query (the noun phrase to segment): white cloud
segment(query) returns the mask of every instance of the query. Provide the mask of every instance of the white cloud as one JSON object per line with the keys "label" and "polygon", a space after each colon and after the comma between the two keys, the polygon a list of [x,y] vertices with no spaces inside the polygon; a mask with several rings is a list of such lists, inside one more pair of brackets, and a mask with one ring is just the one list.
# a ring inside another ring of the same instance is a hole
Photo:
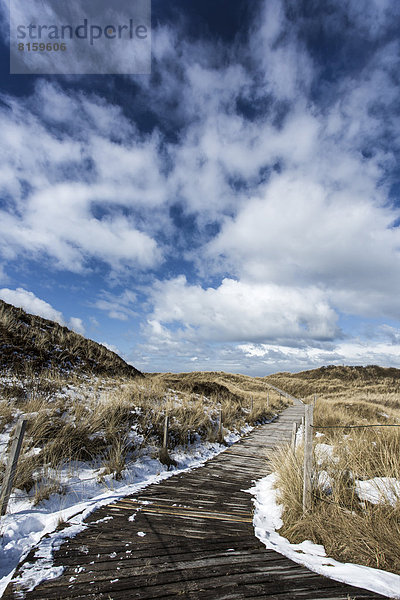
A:
{"label": "white cloud", "polygon": [[244,344],[236,347],[252,363],[250,367],[259,371],[264,368],[266,372],[275,372],[285,370],[295,370],[310,369],[329,364],[344,364],[365,366],[371,364],[376,364],[400,368],[400,345],[391,344],[380,341],[363,340],[356,338],[354,340],[333,344],[328,348],[309,347],[299,348],[284,346],[277,344]]}
{"label": "white cloud", "polygon": [[103,341],[104,342],[99,342],[100,344],[104,346],[109,350],[115,353],[116,354],[120,355],[121,354],[117,346],[113,345],[114,344],[109,344]]}
{"label": "white cloud", "polygon": [[[153,209],[164,201],[166,185],[158,152],[159,139],[155,134],[143,139],[121,114],[121,108],[110,105],[95,96],[88,98],[78,93],[68,95],[52,84],[39,82],[29,102],[3,97],[5,105],[0,111],[0,125],[3,133],[0,148],[0,188],[7,202],[0,212],[0,252],[7,260],[26,254],[34,258],[49,256],[55,267],[83,273],[91,260],[96,259],[104,262],[117,271],[128,266],[142,269],[153,268],[162,261],[162,252],[153,238],[153,233],[161,227],[166,230],[168,225],[162,212],[155,213]],[[64,132],[55,135],[46,122],[54,123],[57,119]],[[113,141],[108,138],[114,128]]]}
{"label": "white cloud", "polygon": [[[22,288],[13,289],[3,288],[0,291],[0,298],[6,302],[20,308],[24,309],[27,313],[39,316],[57,323],[63,326],[67,325],[66,321],[62,313],[54,308],[47,302],[37,297],[34,293]],[[82,319],[77,317],[71,317],[69,320],[68,325],[72,330],[84,336],[85,328]]]}
{"label": "white cloud", "polygon": [[147,351],[158,353],[158,351],[161,347],[165,351],[175,353],[175,357],[184,354],[188,351],[183,347],[181,342],[176,335],[173,334],[168,328],[164,326],[156,319],[148,319],[145,326],[143,328],[145,332],[147,340]]}
{"label": "white cloud", "polygon": [[278,286],[271,284],[250,284],[225,278],[217,289],[212,288],[204,289],[200,286],[186,284],[186,279],[182,276],[157,285],[153,295],[155,305],[152,317],[155,323],[180,323],[184,328],[184,335],[191,337],[200,335],[202,338],[223,341],[282,339],[325,339],[334,337],[337,332],[336,322],[337,316],[327,302],[323,293],[316,288],[297,288]]}
{"label": "white cloud", "polygon": [[75,317],[71,317],[69,320],[69,327],[74,331],[79,334],[84,335],[85,333],[85,327],[83,322],[82,319]]}
{"label": "white cloud", "polygon": [[257,198],[251,199],[235,218],[227,219],[220,234],[208,245],[208,256],[213,260],[220,255],[225,265],[246,281],[257,283],[272,281],[280,285],[320,285],[333,305],[346,312],[374,316],[380,313],[399,318],[400,312],[395,298],[400,291],[400,264],[399,260],[400,230],[389,228],[396,214],[390,209],[382,207],[368,197],[358,195],[351,183],[346,190],[336,192],[311,178],[287,174],[274,177]]}
{"label": "white cloud", "polygon": [[65,325],[65,320],[61,312],[53,308],[50,304],[36,296],[31,292],[22,288],[18,288],[14,290],[7,288],[2,288],[0,291],[0,298],[6,302],[17,307],[23,308],[26,312],[43,317],[44,318],[55,321],[61,325]]}
{"label": "white cloud", "polygon": [[250,44],[253,59],[258,59],[262,69],[265,88],[279,100],[297,101],[297,95],[301,92],[307,91],[313,79],[313,65],[297,34],[297,30],[285,15],[285,4],[279,0],[267,0],[260,5],[260,12],[252,33]]}
{"label": "white cloud", "polygon": [[[161,260],[161,253],[155,241],[148,235],[137,228],[133,219],[118,213],[109,213],[106,198],[99,196],[103,191],[92,186],[70,183],[62,183],[37,192],[25,203],[25,211],[20,215],[13,215],[1,210],[0,230],[2,238],[3,255],[13,259],[21,250],[37,257],[43,252],[52,257],[57,267],[77,272],[82,272],[90,258],[98,258],[116,269],[129,265],[147,268],[155,266]],[[97,219],[93,214],[94,199],[100,207],[104,204],[105,216]]]}

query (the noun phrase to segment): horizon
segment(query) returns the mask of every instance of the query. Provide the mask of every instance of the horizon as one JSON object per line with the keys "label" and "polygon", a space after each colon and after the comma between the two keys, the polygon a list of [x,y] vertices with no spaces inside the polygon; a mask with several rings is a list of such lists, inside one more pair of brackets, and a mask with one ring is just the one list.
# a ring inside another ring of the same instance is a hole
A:
{"label": "horizon", "polygon": [[[323,364],[325,365],[320,365],[311,369],[299,370],[277,371],[273,371],[267,374],[259,376],[253,376],[256,378],[264,378],[270,375],[279,375],[290,374],[290,375],[308,372],[323,369],[343,368],[347,369],[360,368],[396,369],[396,367],[387,367],[375,364],[362,365],[340,364]],[[224,375],[233,375],[254,377],[240,372],[215,371],[211,370],[205,371],[201,371],[195,370],[189,371],[152,371],[142,372],[143,375],[169,374],[191,374],[195,373],[204,374],[210,374],[212,373]],[[39,316],[32,313],[26,313],[32,316]],[[116,351],[107,348],[111,353]],[[126,363],[134,367],[133,363]],[[91,341],[96,341],[89,338],[85,338]],[[124,358],[118,354],[119,358]],[[69,329],[75,333],[73,329]],[[80,336],[84,334],[76,334]],[[14,308],[18,308],[11,305]],[[2,302],[1,298],[0,302]]]}

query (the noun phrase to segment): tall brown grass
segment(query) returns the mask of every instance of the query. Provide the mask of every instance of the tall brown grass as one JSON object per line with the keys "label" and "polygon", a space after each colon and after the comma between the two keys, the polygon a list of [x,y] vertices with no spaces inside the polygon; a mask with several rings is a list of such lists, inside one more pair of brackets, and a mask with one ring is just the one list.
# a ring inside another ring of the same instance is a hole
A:
{"label": "tall brown grass", "polygon": [[33,315],[0,300],[0,366],[3,372],[30,374],[33,376],[50,368],[57,372],[61,370],[65,372],[76,371],[83,373],[92,373],[111,376],[116,375],[131,377],[141,376],[140,372],[106,347],[75,332],[55,322]]}
{"label": "tall brown grass", "polygon": [[[400,480],[400,427],[370,427],[355,429],[345,428],[349,425],[400,424],[400,411],[398,403],[398,378],[391,376],[363,377],[359,367],[357,376],[345,379],[342,367],[336,379],[332,368],[327,379],[298,375],[281,374],[273,377],[275,384],[295,394],[301,391],[310,401],[317,390],[318,398],[314,415],[315,430],[319,433],[314,442],[313,506],[310,512],[302,514],[303,459],[302,447],[298,448],[295,455],[287,448],[280,449],[273,458],[272,466],[278,475],[279,498],[284,507],[283,526],[280,533],[294,543],[309,539],[324,546],[328,555],[342,561],[354,562],[386,570],[400,574],[400,496],[393,507],[383,496],[379,504],[361,501],[356,492],[356,480],[371,480],[376,477],[388,477]],[[319,451],[320,443],[331,445],[331,453]],[[323,429],[340,425],[344,428]]]}
{"label": "tall brown grass", "polygon": [[271,392],[269,407],[266,402],[266,387],[264,382],[242,376],[208,373],[172,375],[149,375],[144,378],[91,378],[75,375],[70,379],[44,372],[34,378],[18,379],[1,383],[0,423],[9,429],[21,415],[29,415],[29,420],[22,454],[19,460],[15,486],[35,493],[39,500],[56,489],[59,484],[54,473],[67,463],[72,466],[79,461],[90,461],[99,468],[99,478],[111,473],[117,479],[121,478],[128,462],[138,457],[141,453],[150,451],[157,456],[162,445],[165,416],[169,416],[170,429],[169,444],[170,450],[177,446],[189,446],[198,440],[217,441],[220,409],[223,416],[223,432],[238,431],[247,423],[253,424],[267,420],[286,405],[276,392]]}

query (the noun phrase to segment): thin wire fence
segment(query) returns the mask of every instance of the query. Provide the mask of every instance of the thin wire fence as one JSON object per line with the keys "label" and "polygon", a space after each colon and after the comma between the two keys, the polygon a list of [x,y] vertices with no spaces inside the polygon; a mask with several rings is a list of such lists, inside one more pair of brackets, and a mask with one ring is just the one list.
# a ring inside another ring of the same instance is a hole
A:
{"label": "thin wire fence", "polygon": [[361,425],[345,425],[329,426],[312,425],[310,426],[314,429],[357,429],[361,428],[384,427],[400,427],[400,424],[365,424]]}
{"label": "thin wire fence", "polygon": [[[347,512],[355,507],[353,500],[345,506],[346,502],[345,500],[341,503],[325,496],[324,491],[322,494],[318,493],[318,486],[319,472],[324,471],[324,469],[320,469],[318,465],[314,463],[314,467],[309,475],[311,478],[311,496],[315,499],[335,506],[342,510]],[[326,426],[312,423],[308,423],[308,425],[314,433],[318,430],[339,430],[360,429],[390,427],[395,427],[399,428],[400,424],[396,423],[372,423],[356,425],[352,424],[342,425],[334,425]],[[305,478],[306,476],[303,463],[301,464],[296,455],[295,449],[298,443],[296,440],[292,446],[294,462],[298,473],[302,473]],[[338,469],[335,474],[339,478],[348,475],[348,469]],[[349,490],[353,491],[352,497],[355,499],[357,497],[357,493],[355,487],[350,486]],[[304,430],[303,432],[303,442],[304,440]],[[330,490],[331,495],[334,490]]]}

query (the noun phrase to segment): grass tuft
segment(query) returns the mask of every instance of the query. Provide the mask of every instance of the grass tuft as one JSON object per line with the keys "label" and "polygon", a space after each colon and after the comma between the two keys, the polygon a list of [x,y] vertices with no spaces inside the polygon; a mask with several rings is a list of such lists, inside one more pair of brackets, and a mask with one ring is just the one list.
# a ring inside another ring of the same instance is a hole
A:
{"label": "grass tuft", "polygon": [[[67,376],[44,372],[28,378],[21,377],[9,387],[8,399],[0,404],[0,421],[3,425],[3,431],[15,424],[20,415],[29,415],[29,421],[17,470],[15,486],[33,494],[39,499],[48,497],[54,487],[48,473],[67,466],[73,473],[77,462],[86,461],[101,468],[100,479],[110,474],[116,479],[122,479],[127,462],[134,460],[143,452],[153,454],[169,467],[177,465],[173,458],[173,449],[178,446],[189,447],[199,441],[224,442],[223,434],[229,431],[239,432],[246,423],[263,422],[285,406],[276,392],[270,392],[270,406],[266,406],[266,387],[264,382],[249,377],[219,373],[206,373],[151,375],[141,378],[80,376],[76,373]],[[169,415],[169,430],[168,453],[162,451],[165,415]],[[219,437],[218,428],[220,409],[223,415],[223,432]],[[253,395],[253,412],[249,411]]]}
{"label": "grass tuft", "polygon": [[[400,424],[400,411],[396,399],[399,381],[393,370],[368,367],[364,373],[361,368],[339,367],[335,378],[335,368],[293,375],[281,374],[272,377],[275,384],[295,395],[301,390],[304,396],[311,400],[317,388],[319,396],[314,415],[314,423],[320,434],[314,441],[313,506],[311,511],[304,515],[302,509],[303,465],[303,448],[298,448],[295,455],[288,447],[280,449],[273,457],[272,466],[278,476],[279,501],[284,507],[283,520],[284,524],[280,533],[294,543],[309,539],[324,546],[328,555],[345,562],[353,562],[400,574],[400,496],[394,504],[382,496],[378,504],[360,500],[357,494],[356,482],[377,477],[393,478],[400,481],[400,427],[348,429],[322,429],[334,425],[368,425],[374,423],[385,423]],[[332,447],[328,453],[322,444]]]}

